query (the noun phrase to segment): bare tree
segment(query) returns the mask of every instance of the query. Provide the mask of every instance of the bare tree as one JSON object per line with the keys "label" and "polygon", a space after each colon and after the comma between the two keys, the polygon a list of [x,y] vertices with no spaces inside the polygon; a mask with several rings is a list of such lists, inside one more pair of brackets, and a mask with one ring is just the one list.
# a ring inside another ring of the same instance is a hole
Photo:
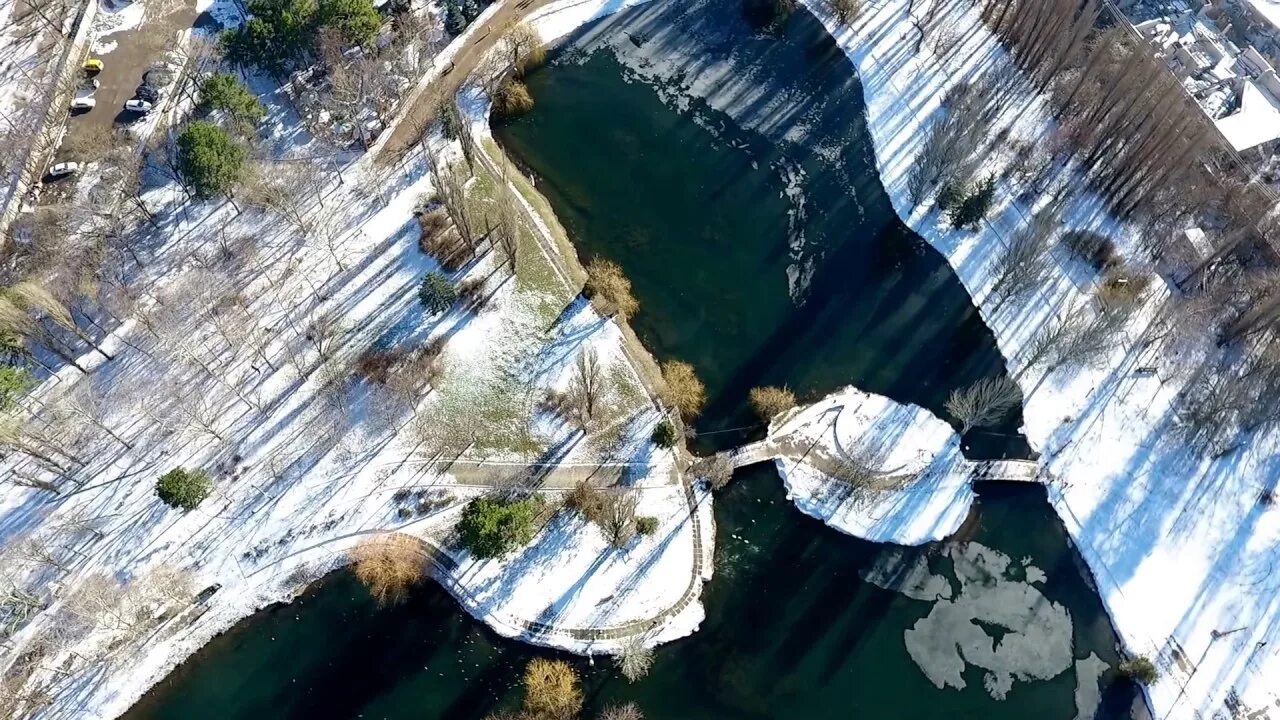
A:
{"label": "bare tree", "polygon": [[131,630],[149,619],[150,613],[145,604],[138,602],[128,587],[107,574],[97,573],[78,579],[72,593],[64,600],[68,609],[89,623],[115,631]]}
{"label": "bare tree", "polygon": [[65,35],[67,27],[66,23],[67,15],[73,4],[68,0],[26,0],[25,5],[27,12],[21,17],[20,21],[32,15],[38,18],[47,29],[59,35]]}
{"label": "bare tree", "polygon": [[600,505],[600,522],[602,530],[611,544],[619,549],[629,543],[636,533],[636,515],[639,497],[635,491],[627,489],[616,489],[602,494]]}
{"label": "bare tree", "polygon": [[25,626],[29,619],[45,608],[48,602],[36,589],[28,585],[29,580],[20,560],[12,551],[6,551],[0,558],[0,639],[8,638]]}
{"label": "bare tree", "polygon": [[569,395],[574,417],[580,426],[585,429],[590,425],[595,417],[603,392],[603,378],[598,354],[593,347],[587,346],[579,354],[575,362],[573,376],[570,382]]}
{"label": "bare tree", "polygon": [[[18,412],[0,413],[0,448],[28,457],[43,471],[58,477],[78,483],[77,474],[86,464],[68,446],[56,428],[33,416],[24,416]],[[25,474],[15,467],[9,478],[12,482],[58,493],[57,485],[38,476]]]}
{"label": "bare tree", "polygon": [[[495,204],[496,224],[489,232],[494,246],[498,248],[512,275],[517,272],[518,250],[518,241],[520,229],[519,215],[516,206],[517,201],[507,184],[504,176],[494,199]],[[505,163],[503,167],[505,173]]]}
{"label": "bare tree", "polygon": [[942,116],[932,124],[908,177],[908,193],[913,204],[920,204],[938,187],[946,182],[966,183],[976,167],[975,156],[990,127],[993,117],[989,98],[969,84],[961,83],[949,89],[943,101]]}
{"label": "bare tree", "polygon": [[1043,211],[1036,215],[1029,224],[1020,228],[1010,239],[1008,245],[998,257],[994,266],[991,295],[994,300],[992,312],[996,312],[1009,300],[1020,300],[1046,283],[1051,274],[1051,263],[1049,254],[1050,240],[1058,223],[1057,212]]}
{"label": "bare tree", "polygon": [[167,605],[180,606],[191,603],[195,596],[195,575],[189,570],[168,562],[163,562],[149,569],[139,580],[140,590],[144,596]]}
{"label": "bare tree", "polygon": [[726,487],[732,478],[734,469],[733,464],[726,453],[718,453],[711,456],[698,458],[694,463],[691,470],[695,477],[705,479],[714,491]]}
{"label": "bare tree", "polygon": [[476,254],[476,225],[474,212],[469,205],[465,183],[466,179],[456,166],[449,164],[441,154],[432,157],[429,164],[434,189],[455,228],[471,252],[473,258]]}
{"label": "bare tree", "polygon": [[1045,328],[1027,343],[1022,367],[1017,374],[1019,378],[1034,367],[1045,365],[1049,374],[1060,367],[1087,366],[1100,361],[1116,349],[1116,335],[1120,330],[1125,317],[1121,314],[1102,311],[1090,315],[1082,308],[1069,308],[1064,319],[1047,323]]}
{"label": "bare tree", "polygon": [[224,406],[207,392],[192,392],[190,385],[178,377],[172,377],[167,388],[167,395],[176,414],[190,429],[210,435],[219,441],[225,441],[222,425]]}
{"label": "bare tree", "polygon": [[86,381],[75,386],[65,397],[60,405],[69,413],[91,424],[128,449],[132,449],[133,444],[124,438],[112,428],[110,423],[111,405],[93,383]]}
{"label": "bare tree", "polygon": [[308,235],[314,230],[314,222],[308,215],[313,202],[307,195],[303,186],[305,179],[300,177],[299,167],[292,163],[269,163],[263,162],[254,167],[248,174],[242,194],[249,204],[284,219],[300,234]]}
{"label": "bare tree", "polygon": [[991,426],[997,424],[1007,417],[1010,412],[1021,404],[1022,394],[1017,384],[1008,378],[1002,376],[983,379],[967,387],[954,390],[945,403],[946,410],[962,424],[961,435],[976,427]]}
{"label": "bare tree", "polygon": [[14,548],[15,557],[35,566],[54,570],[61,573],[67,573],[72,570],[67,548],[54,541],[52,532],[35,532],[21,539]]}
{"label": "bare tree", "polygon": [[322,309],[312,314],[306,330],[306,338],[316,352],[321,362],[327,362],[333,358],[337,349],[342,343],[347,333],[346,329],[337,313],[329,309]]}

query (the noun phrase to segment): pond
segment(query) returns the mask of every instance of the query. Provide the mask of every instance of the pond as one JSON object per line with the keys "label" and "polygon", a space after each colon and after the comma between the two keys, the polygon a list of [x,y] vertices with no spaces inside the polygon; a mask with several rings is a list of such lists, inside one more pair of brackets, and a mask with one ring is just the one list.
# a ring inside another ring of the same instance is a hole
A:
{"label": "pond", "polygon": [[[943,256],[901,222],[878,178],[873,145],[865,124],[862,91],[853,67],[815,17],[796,11],[778,36],[753,31],[743,18],[739,0],[654,1],[593,22],[565,40],[548,62],[526,79],[537,106],[520,118],[494,122],[494,133],[510,155],[533,174],[585,260],[600,255],[619,263],[632,281],[641,309],[631,324],[657,358],[692,362],[708,389],[708,404],[696,424],[700,450],[732,448],[760,429],[745,402],[752,386],[785,385],[810,401],[848,384],[945,415],[944,403],[951,390],[1006,371],[996,341]],[[1022,420],[1015,412],[1001,428],[970,433],[971,457],[1027,456],[1030,450],[1016,432]]]}
{"label": "pond", "polygon": [[[755,34],[741,19],[736,0],[653,1],[585,27],[527,80],[539,103],[533,113],[495,127],[502,143],[534,173],[583,254],[612,257],[630,274],[642,306],[636,330],[658,357],[690,360],[707,383],[711,402],[698,426],[707,448],[737,443],[748,389],[759,384],[785,384],[810,397],[850,384],[940,412],[950,390],[1005,369],[992,337],[942,257],[898,221],[879,182],[862,114],[861,92],[850,66],[811,16],[796,13],[777,37]],[[569,658],[583,674],[588,718],[612,701],[636,701],[650,720],[890,717],[917,720],[1142,717],[1138,688],[1117,676],[1116,634],[1042,488],[985,484],[957,537],[917,548],[873,544],[840,534],[793,509],[771,465],[742,469],[716,500],[716,576],[705,588],[706,621],[694,636],[659,647],[650,676],[632,685],[618,677],[607,658]],[[427,583],[401,605],[379,609],[348,574],[337,572],[290,605],[263,610],[204,647],[125,716],[133,720],[377,718],[472,720],[518,705],[520,671],[531,656],[554,654],[499,637],[465,614],[441,587]],[[973,454],[1025,454],[1014,417],[996,436],[974,439]]]}
{"label": "pond", "polygon": [[[1108,668],[1116,659],[1115,638],[1101,603],[1082,577],[1064,531],[1038,487],[986,485],[960,539],[909,549],[869,543],[836,533],[791,507],[771,466],[746,468],[716,501],[716,576],[704,593],[708,619],[694,636],[659,648],[650,676],[633,685],[618,677],[607,659],[570,659],[583,671],[589,717],[611,701],[636,701],[650,720],[890,717],[947,720],[958,718],[1070,720],[1075,717],[1078,679],[1100,703],[1096,718],[1127,718],[1138,691]],[[292,604],[264,610],[208,644],[126,715],[129,720],[195,720],[357,718],[478,720],[493,710],[518,705],[520,672],[530,656],[549,653],[495,635],[463,613],[447,593],[431,582],[400,605],[380,609],[347,573],[335,573]],[[949,675],[965,685],[940,688],[929,678]],[[965,629],[977,631],[980,642],[965,640]],[[1019,678],[1019,674],[1050,674],[1049,679]]]}

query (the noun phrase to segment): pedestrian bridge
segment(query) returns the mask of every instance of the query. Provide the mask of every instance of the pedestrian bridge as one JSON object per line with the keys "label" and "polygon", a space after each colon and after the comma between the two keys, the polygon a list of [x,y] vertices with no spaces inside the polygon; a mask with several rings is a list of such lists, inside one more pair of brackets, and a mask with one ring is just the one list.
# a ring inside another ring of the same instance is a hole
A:
{"label": "pedestrian bridge", "polygon": [[[814,452],[811,447],[799,446],[788,438],[766,439],[724,452],[734,469],[758,463],[781,458],[799,462],[805,462],[820,469],[831,463],[831,459]],[[974,461],[964,460],[957,469],[967,474],[971,482],[990,481],[1037,483],[1042,481],[1039,462],[1027,460],[1006,460]]]}

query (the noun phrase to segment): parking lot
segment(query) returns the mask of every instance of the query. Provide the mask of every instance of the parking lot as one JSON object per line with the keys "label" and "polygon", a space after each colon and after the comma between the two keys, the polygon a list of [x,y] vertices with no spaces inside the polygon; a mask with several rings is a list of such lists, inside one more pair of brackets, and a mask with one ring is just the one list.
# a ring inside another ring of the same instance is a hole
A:
{"label": "parking lot", "polygon": [[[130,11],[127,3],[110,0],[101,0],[103,6],[95,33],[101,33],[94,40],[94,47],[105,52],[91,51],[89,57],[99,58],[105,66],[97,76],[99,86],[94,94],[96,105],[93,109],[73,114],[69,121],[64,147],[81,148],[103,145],[99,158],[106,153],[110,134],[117,125],[136,121],[141,116],[124,110],[124,103],[134,97],[146,71],[164,59],[168,50],[176,46],[181,31],[191,28],[197,17],[193,0],[134,0],[134,3],[146,3],[142,20],[133,27],[112,32],[116,18]],[[90,161],[97,158],[90,156],[76,159]]]}

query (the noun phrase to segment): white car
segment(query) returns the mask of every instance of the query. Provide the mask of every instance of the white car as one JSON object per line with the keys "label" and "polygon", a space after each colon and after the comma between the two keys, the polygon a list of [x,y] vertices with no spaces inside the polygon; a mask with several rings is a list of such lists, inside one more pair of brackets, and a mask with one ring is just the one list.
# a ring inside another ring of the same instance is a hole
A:
{"label": "white car", "polygon": [[148,112],[153,108],[152,103],[147,101],[135,98],[127,101],[124,105],[125,110],[144,114]]}
{"label": "white car", "polygon": [[76,162],[64,162],[53,165],[49,170],[50,177],[61,177],[73,174],[79,171],[81,166]]}
{"label": "white car", "polygon": [[96,105],[96,101],[93,97],[87,96],[82,97],[74,97],[69,105],[72,110],[81,109],[93,109]]}

